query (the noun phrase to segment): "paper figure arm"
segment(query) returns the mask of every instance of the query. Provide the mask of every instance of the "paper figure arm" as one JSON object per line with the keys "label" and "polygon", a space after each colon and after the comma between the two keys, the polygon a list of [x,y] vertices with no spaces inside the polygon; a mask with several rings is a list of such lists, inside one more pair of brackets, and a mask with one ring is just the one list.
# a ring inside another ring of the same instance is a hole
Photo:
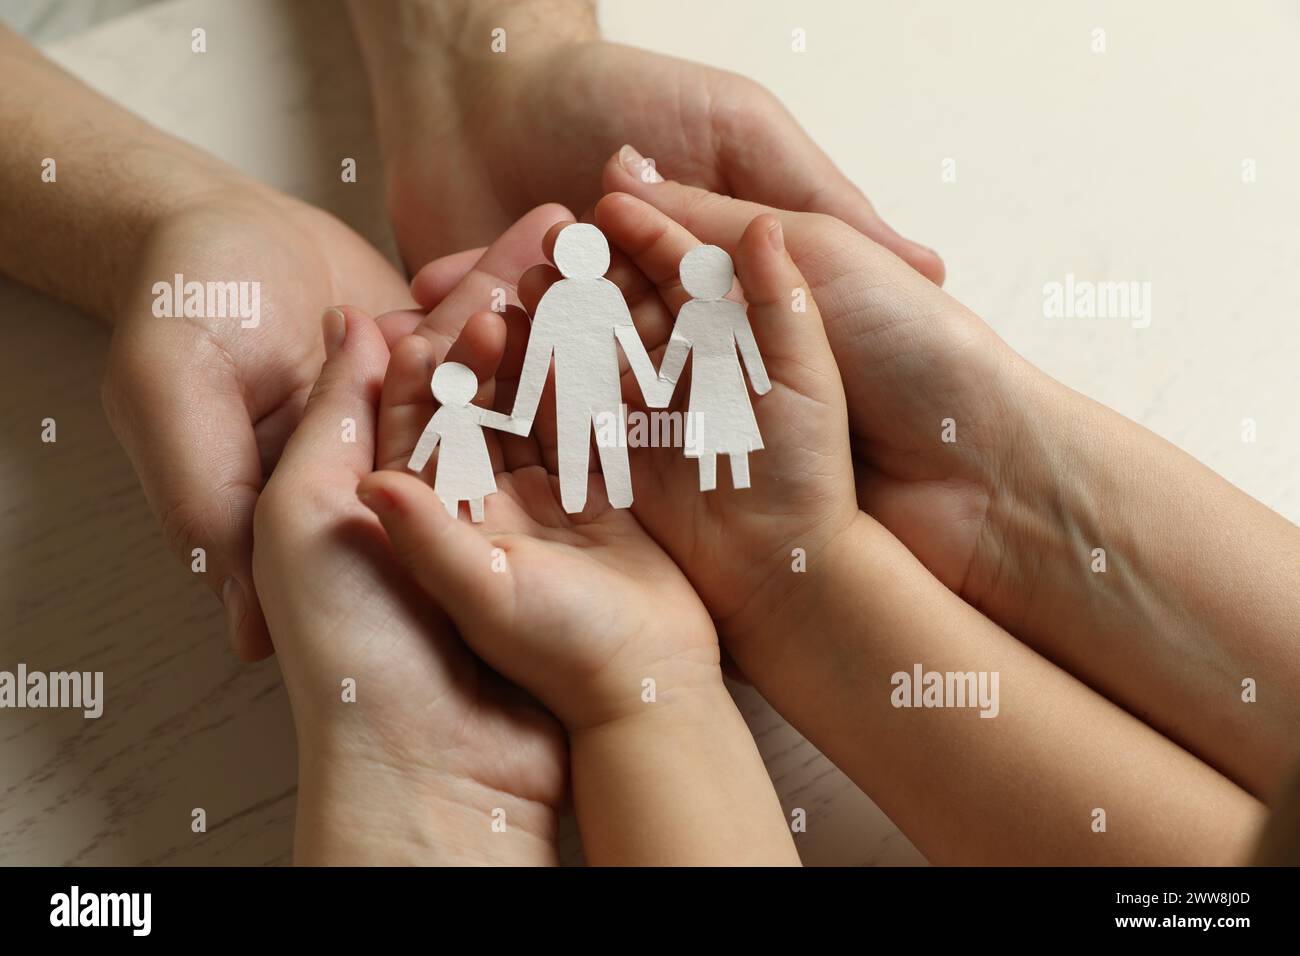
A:
{"label": "paper figure arm", "polygon": [[755,392],[759,395],[765,394],[771,390],[771,385],[755,338],[745,312],[740,309],[735,326],[735,336],[739,351]]}
{"label": "paper figure arm", "polygon": [[662,408],[667,406],[672,394],[672,383],[664,383],[656,373],[651,359],[629,317],[628,323],[616,325],[614,329],[615,336],[628,360],[642,394],[648,406],[652,408]]}
{"label": "paper figure arm", "polygon": [[675,385],[679,379],[683,369],[692,344],[690,339],[674,330],[670,337],[659,373],[660,378]]}
{"label": "paper figure arm", "polygon": [[418,474],[423,470],[439,441],[440,433],[432,417],[424,430],[407,464],[408,469]]}
{"label": "paper figure arm", "polygon": [[509,418],[518,423],[526,423],[530,426],[535,416],[549,369],[554,344],[551,338],[546,299],[544,295],[531,327],[523,365],[518,382],[514,405]]}
{"label": "paper figure arm", "polygon": [[478,421],[481,426],[504,431],[519,435],[527,435],[531,425],[531,419],[517,419],[495,411],[481,408],[477,406],[470,406],[478,412]]}

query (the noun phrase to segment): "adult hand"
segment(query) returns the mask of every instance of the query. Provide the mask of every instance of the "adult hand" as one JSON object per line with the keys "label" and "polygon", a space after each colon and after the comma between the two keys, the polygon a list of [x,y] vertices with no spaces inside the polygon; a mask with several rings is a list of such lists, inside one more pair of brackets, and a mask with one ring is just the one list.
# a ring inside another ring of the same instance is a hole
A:
{"label": "adult hand", "polygon": [[[108,418],[134,463],[148,498],[174,548],[225,602],[234,649],[242,658],[261,658],[272,651],[251,576],[252,516],[257,494],[295,423],[322,360],[317,318],[327,306],[346,300],[381,312],[411,301],[400,275],[367,242],[328,214],[273,191],[192,146],[159,131],[83,85],[7,29],[0,27],[6,94],[0,98],[0,124],[7,146],[0,154],[0,271],[116,324],[103,391]],[[63,156],[74,142],[76,172],[52,185],[31,174],[44,157]],[[240,290],[250,314],[236,316]],[[202,290],[188,304],[186,288]],[[181,296],[165,294],[179,281]]]}
{"label": "adult hand", "polygon": [[[701,65],[599,40],[591,5],[580,0],[525,5],[508,0],[404,0],[399,17],[373,4],[355,1],[351,7],[370,75],[387,170],[390,212],[404,260],[413,271],[435,257],[489,241],[526,209],[551,200],[584,211],[596,200],[600,160],[625,142],[636,142],[655,162],[639,171],[647,180],[661,174],[688,183],[782,208],[832,213],[888,248],[935,282],[943,282],[943,265],[936,253],[897,234],[768,90],[749,79]],[[505,30],[506,50],[492,52],[493,29]]]}
{"label": "adult hand", "polygon": [[[409,292],[397,271],[361,237],[325,212],[243,180],[194,195],[189,201],[158,219],[145,238],[133,279],[114,311],[115,329],[102,393],[109,420],[130,457],[172,547],[187,565],[198,566],[195,551],[202,548],[205,580],[224,603],[233,649],[242,659],[258,659],[272,652],[251,571],[254,508],[260,491],[297,421],[322,360],[318,316],[330,304],[347,301],[379,311],[409,304]],[[158,317],[163,308],[153,284],[172,286],[177,275],[186,283],[254,283],[259,310],[255,318],[184,316],[184,301],[171,302],[173,317]]]}
{"label": "adult hand", "polygon": [[324,324],[326,362],[306,410],[257,506],[255,575],[293,708],[299,743],[300,787],[295,857],[299,863],[555,863],[556,810],[565,790],[566,754],[560,726],[527,696],[483,666],[462,644],[449,622],[394,559],[378,519],[356,497],[357,482],[374,470],[379,396],[390,354],[378,327],[362,313],[351,309],[326,313]]}
{"label": "adult hand", "polygon": [[[1300,716],[1300,657],[1282,636],[1300,628],[1300,603],[1286,583],[1300,556],[1300,531],[1149,431],[1056,382],[1013,352],[982,320],[883,249],[829,216],[775,210],[671,182],[645,183],[613,157],[603,173],[608,194],[595,209],[595,221],[672,303],[681,300],[676,267],[682,253],[701,240],[735,251],[745,229],[757,214],[772,213],[781,221],[789,250],[810,284],[843,378],[861,507],[902,540],[936,577],[1001,626],[1255,793],[1265,796],[1297,756],[1294,728]],[[1242,692],[1263,672],[1279,691],[1267,701]]]}

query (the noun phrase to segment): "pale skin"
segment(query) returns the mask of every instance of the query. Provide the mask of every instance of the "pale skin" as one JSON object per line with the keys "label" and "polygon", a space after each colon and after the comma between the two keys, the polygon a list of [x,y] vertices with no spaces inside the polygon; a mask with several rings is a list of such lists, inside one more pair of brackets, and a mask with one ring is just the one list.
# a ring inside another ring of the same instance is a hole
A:
{"label": "pale skin", "polygon": [[[901,236],[880,218],[862,192],[842,173],[771,93],[746,77],[602,40],[591,0],[394,0],[388,3],[348,0],[348,7],[369,78],[388,185],[390,214],[403,258],[412,272],[437,256],[488,243],[528,208],[555,201],[581,212],[598,199],[600,160],[630,138],[642,146],[667,176],[688,176],[695,184],[781,207],[833,213],[892,249],[934,281],[942,281],[944,267],[936,252]],[[493,30],[505,30],[506,50],[493,52]]]}
{"label": "pale skin", "polygon": [[[858,508],[844,388],[817,304],[785,248],[781,220],[762,213],[729,246],[773,389],[753,403],[763,435],[784,436],[756,455],[753,488],[698,494],[693,463],[655,448],[633,449],[634,514],[685,571],[718,626],[732,656],[763,695],[869,793],[934,863],[1242,862],[1263,811],[1257,801],[1234,783],[1028,648],[945,588],[888,530]],[[654,210],[626,198],[610,197],[596,208],[597,221],[626,256],[609,273],[623,288],[652,356],[662,352],[672,325],[671,311],[689,298],[672,278],[682,257],[698,240]],[[999,671],[1003,708],[996,719],[978,718],[973,710],[896,710],[890,700],[890,676],[920,661],[929,669]],[[1106,809],[1112,833],[1122,820],[1123,840],[1099,840],[1090,827],[1094,808]],[[541,269],[521,283],[525,304],[550,277]],[[807,555],[807,571],[794,574],[790,557],[797,546]],[[791,291],[802,287],[808,312],[793,312]],[[649,276],[661,279],[663,295],[648,295]]]}
{"label": "pale skin", "polygon": [[[994,622],[1265,801],[1300,754],[1300,662],[1292,636],[1300,631],[1300,592],[1291,586],[1300,558],[1300,530],[1162,439],[1041,373],[1014,353],[977,317],[880,247],[827,216],[775,211],[824,315],[832,350],[843,372],[859,505],[907,547],[936,578]],[[670,304],[679,300],[670,258],[700,240],[733,250],[760,207],[671,182],[643,183],[634,150],[606,164],[605,186],[632,196],[608,196],[596,209],[595,220],[614,244],[627,247]],[[944,418],[957,420],[962,439],[954,445],[936,441]],[[1247,705],[1241,695],[1247,676],[1270,689]],[[1092,548],[1107,547],[1107,574],[1092,572]]]}
{"label": "pale skin", "polygon": [[[351,302],[378,314],[410,304],[406,279],[363,239],[323,211],[275,191],[111,103],[59,68],[11,31],[0,26],[0,132],[0,273],[46,292],[116,326],[104,387],[105,411],[134,466],[172,549],[187,566],[202,547],[209,567],[205,580],[225,607],[230,645],[242,659],[259,660],[273,651],[251,572],[252,524],[257,498],[299,416],[322,359],[316,316],[335,302]],[[531,207],[557,198],[587,204],[597,199],[596,167],[641,91],[656,90],[654,108],[643,108],[642,141],[662,143],[665,169],[698,171],[705,186],[731,181],[742,195],[798,208],[832,210],[894,247],[939,280],[943,267],[936,254],[895,234],[765,89],[741,77],[599,40],[592,6],[582,0],[410,0],[381,4],[356,0],[350,10],[374,94],[395,231],[407,267],[416,270],[436,254],[492,241]],[[263,319],[257,331],[197,320],[177,321],[164,331],[150,313],[152,284],[180,272],[190,281],[260,281]],[[487,45],[494,25],[511,29],[511,53],[495,57]],[[780,142],[786,167],[770,173],[752,161]],[[708,107],[723,91],[737,111],[722,117]],[[57,183],[41,181],[46,157],[57,162]],[[383,322],[390,343],[411,330],[409,320],[392,330]],[[456,279],[481,254],[458,261]],[[200,425],[210,440],[192,441]]]}
{"label": "pale skin", "polygon": [[[1287,573],[1297,554],[1294,529],[1148,433],[1023,367],[976,319],[869,243],[854,244],[825,219],[781,214],[791,245],[826,308],[835,356],[863,373],[846,379],[861,502],[954,592],[1252,790],[1266,795],[1295,751],[1297,669],[1285,636],[1297,632]],[[116,110],[6,33],[2,38],[7,88],[0,111],[15,147],[0,158],[2,223],[51,222],[49,230],[0,230],[0,262],[5,272],[117,321],[105,403],[178,553],[206,546],[213,585],[226,600],[234,644],[244,657],[270,651],[252,578],[252,513],[261,484],[300,415],[323,352],[313,316],[331,301],[358,301],[377,311],[405,302],[401,278],[359,238],[325,215],[270,191]],[[161,338],[143,320],[149,282],[177,270],[199,279],[256,273],[269,289],[258,347],[186,321]],[[705,240],[733,244],[759,209],[728,201],[692,210],[672,183],[656,199]],[[1009,434],[1034,444],[1040,455],[1016,455],[1014,441],[961,442],[957,456],[933,457],[935,375],[947,400],[981,440]],[[31,173],[69,141],[98,177],[63,176],[57,190]],[[1113,589],[1099,599],[1083,556],[1096,540],[1119,540],[1120,566],[1110,547]],[[602,65],[636,57],[662,71],[662,59],[583,40],[579,58],[568,48],[552,59]],[[729,161],[740,193],[773,165],[733,148],[709,167],[717,175]],[[159,409],[180,420],[228,423],[215,442],[191,448],[184,428],[168,429]],[[1270,674],[1274,691],[1247,712],[1236,705],[1242,673]],[[656,201],[641,164],[623,180],[609,168],[606,185]],[[1143,464],[1146,483],[1112,472],[1113,454]],[[472,222],[473,199],[445,216],[439,225]],[[815,270],[817,254],[848,271]],[[529,82],[497,83],[522,98]],[[424,292],[445,291],[434,269]],[[1034,422],[1016,409],[1018,401],[1036,409]],[[1084,608],[1062,622],[1060,606]],[[703,69],[677,63],[683,77]],[[804,237],[834,236],[819,246]]]}
{"label": "pale skin", "polygon": [[[305,863],[457,863],[554,864],[556,819],[566,792],[567,756],[564,735],[556,720],[477,662],[439,611],[392,560],[380,524],[354,497],[356,481],[374,463],[375,423],[372,409],[388,359],[387,343],[407,335],[423,314],[389,313],[380,329],[355,313],[320,322],[331,303],[351,300],[379,313],[411,304],[407,281],[379,252],[332,216],[264,186],[110,103],[0,26],[0,120],[7,142],[0,154],[0,270],[112,324],[113,336],[104,385],[105,410],[175,551],[189,564],[195,546],[207,550],[207,582],[226,605],[232,648],[245,659],[264,657],[272,651],[266,619],[275,623],[279,662],[294,708],[300,761],[295,860]],[[159,319],[152,314],[152,284],[177,272],[197,281],[237,278],[262,282],[260,326],[255,329],[197,319]],[[509,230],[484,256],[485,263],[530,264],[548,224],[566,211],[553,207]],[[358,440],[338,456],[339,420],[355,417]],[[490,830],[492,809],[504,808],[511,825],[504,834]],[[41,182],[42,158],[57,159],[58,182]],[[357,681],[357,703],[340,700],[345,676]],[[321,370],[329,341],[336,343],[339,363]],[[254,578],[270,598],[265,618]],[[254,510],[262,546],[253,555]],[[455,301],[459,278],[443,291]],[[314,387],[314,413],[303,416]]]}
{"label": "pale skin", "polygon": [[[453,620],[464,639],[490,665],[531,692],[561,720],[569,735],[574,803],[587,860],[596,865],[797,865],[793,840],[754,742],[722,682],[716,633],[707,613],[683,575],[627,511],[609,506],[599,475],[591,475],[588,502],[581,514],[566,514],[560,502],[558,478],[520,454],[521,438],[508,455],[494,446],[500,492],[488,499],[482,526],[450,518],[426,483],[395,471],[378,471],[362,479],[356,494],[384,522],[394,553]],[[497,400],[506,402],[523,361],[522,349],[506,347],[505,320],[492,313],[478,313],[467,323],[456,348],[483,357],[478,369],[486,380],[501,372]],[[427,360],[427,340],[415,335],[397,347],[378,412],[382,422],[397,422],[407,399],[418,395]],[[387,428],[382,455],[399,462],[419,436],[418,430]],[[647,681],[653,681],[653,699],[646,699]],[[502,368],[491,357],[496,342]]]}
{"label": "pale skin", "polygon": [[[566,790],[567,758],[563,730],[552,716],[480,663],[461,641],[450,621],[395,562],[378,521],[355,497],[356,482],[373,470],[380,426],[376,405],[390,356],[376,323],[353,309],[327,312],[322,328],[328,358],[299,425],[259,503],[254,566],[293,710],[299,749],[299,785],[294,857],[299,864],[554,865],[556,822]],[[356,422],[356,442],[339,442],[338,422],[346,417]],[[496,812],[504,813],[505,830],[491,827]],[[354,699],[346,701],[344,680],[353,681]],[[473,361],[468,354],[453,354],[454,361]]]}
{"label": "pale skin", "polygon": [[[254,568],[276,636],[277,656],[293,706],[300,758],[295,861],[312,864],[388,863],[550,865],[556,863],[555,825],[567,792],[568,757],[563,726],[532,699],[482,665],[463,643],[448,618],[394,559],[378,520],[355,497],[357,482],[377,466],[402,470],[434,409],[430,381],[435,362],[459,362],[478,372],[500,359],[500,317],[478,318],[464,335],[439,333],[420,324],[424,314],[389,313],[378,325],[387,337],[401,329],[393,355],[366,315],[347,308],[344,322],[330,309],[322,325],[327,360],[301,423],[259,502]],[[550,224],[569,220],[567,211],[555,206],[537,209],[507,229],[444,294],[444,304],[433,311],[438,325],[461,327],[469,303],[489,301],[491,288],[507,286],[532,262]],[[338,423],[345,417],[356,421],[356,443],[339,443]],[[343,678],[356,680],[356,703],[341,701]],[[472,401],[491,405],[491,379]],[[505,813],[505,830],[491,828],[497,809]]]}

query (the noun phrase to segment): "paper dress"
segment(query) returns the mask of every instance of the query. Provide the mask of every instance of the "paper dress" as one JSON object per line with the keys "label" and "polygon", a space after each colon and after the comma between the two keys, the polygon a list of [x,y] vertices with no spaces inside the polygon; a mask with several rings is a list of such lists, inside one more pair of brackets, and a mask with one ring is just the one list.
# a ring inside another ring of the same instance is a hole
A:
{"label": "paper dress", "polygon": [[479,385],[473,371],[464,365],[452,362],[439,365],[433,374],[431,385],[434,396],[441,404],[425,428],[408,462],[408,468],[417,473],[422,471],[436,447],[441,446],[436,471],[434,489],[451,516],[457,518],[460,501],[469,502],[472,522],[482,522],[484,517],[484,498],[497,490],[492,466],[482,428],[488,427],[517,432],[517,425],[507,416],[469,403]]}
{"label": "paper dress", "polygon": [[692,359],[691,382],[687,410],[692,419],[685,456],[700,459],[700,489],[706,491],[716,487],[716,455],[729,455],[734,488],[749,488],[748,453],[764,447],[741,366],[741,359],[758,395],[766,394],[771,386],[743,304],[724,297],[733,285],[734,271],[730,256],[716,245],[695,247],[683,257],[679,269],[681,284],[695,298],[681,306],[660,371],[661,380],[677,383],[689,353]]}

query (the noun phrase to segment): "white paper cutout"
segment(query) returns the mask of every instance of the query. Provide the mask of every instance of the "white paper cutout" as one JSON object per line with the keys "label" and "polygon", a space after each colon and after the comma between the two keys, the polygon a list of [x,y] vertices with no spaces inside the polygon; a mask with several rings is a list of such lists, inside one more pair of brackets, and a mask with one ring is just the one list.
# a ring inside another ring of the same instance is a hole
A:
{"label": "white paper cutout", "polygon": [[742,360],[757,394],[763,395],[772,389],[743,304],[724,298],[733,285],[734,267],[728,254],[717,246],[703,245],[686,252],[679,265],[681,286],[694,298],[681,307],[660,370],[660,380],[675,386],[689,353],[693,355],[688,411],[694,427],[685,431],[694,438],[685,449],[686,458],[699,458],[701,492],[716,489],[716,455],[729,455],[734,489],[749,488],[748,453],[764,448],[738,357]]}
{"label": "white paper cutout", "polygon": [[[569,513],[581,512],[586,502],[590,446],[593,427],[601,421],[623,421],[617,348],[621,346],[644,394],[657,397],[663,390],[618,286],[603,277],[610,264],[609,245],[597,227],[582,223],[566,226],[557,237],[553,258],[564,278],[553,284],[542,297],[534,316],[511,418],[527,433],[535,416],[549,367],[554,358],[559,476],[563,508]],[[628,508],[634,501],[625,433],[613,444],[597,441],[597,449],[610,504],[616,508]]]}
{"label": "white paper cutout", "polygon": [[422,471],[436,447],[441,443],[442,448],[437,465],[434,489],[450,515],[456,519],[460,501],[469,502],[472,522],[484,521],[484,497],[497,491],[493,470],[482,428],[489,427],[518,433],[518,424],[505,415],[469,403],[479,387],[474,372],[463,364],[448,361],[436,367],[431,380],[431,389],[440,406],[425,428],[406,466],[417,474]]}

